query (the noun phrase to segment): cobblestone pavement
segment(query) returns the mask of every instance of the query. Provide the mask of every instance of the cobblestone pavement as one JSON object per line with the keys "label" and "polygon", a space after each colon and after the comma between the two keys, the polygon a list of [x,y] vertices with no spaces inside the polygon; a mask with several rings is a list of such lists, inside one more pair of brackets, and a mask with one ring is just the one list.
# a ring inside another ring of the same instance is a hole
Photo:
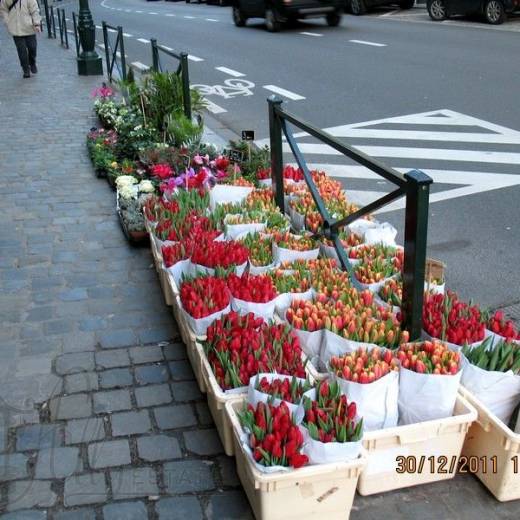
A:
{"label": "cobblestone pavement", "polygon": [[[99,78],[80,78],[76,74],[73,52],[60,49],[58,42],[39,37],[39,76],[23,80],[16,59],[14,45],[0,26],[0,117],[2,132],[0,143],[0,213],[4,219],[0,231],[0,381],[0,518],[4,520],[249,519],[253,516],[234,470],[234,459],[225,456],[203,396],[199,392],[169,309],[164,305],[149,250],[128,247],[114,212],[114,196],[105,182],[94,177],[84,143],[86,130],[92,123],[90,91],[99,83]],[[518,519],[518,505],[496,503],[476,480],[466,474],[452,481],[369,497],[355,497],[352,520],[370,520],[378,518],[464,519],[482,516],[492,519]]]}

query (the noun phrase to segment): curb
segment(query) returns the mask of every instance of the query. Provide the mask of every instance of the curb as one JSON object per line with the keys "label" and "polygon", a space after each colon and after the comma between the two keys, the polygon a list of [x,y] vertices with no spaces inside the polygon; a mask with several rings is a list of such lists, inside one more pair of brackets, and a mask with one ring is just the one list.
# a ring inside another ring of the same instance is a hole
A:
{"label": "curb", "polygon": [[241,138],[234,132],[212,116],[207,110],[204,110],[204,130],[202,140],[207,143],[213,145],[218,148],[225,148],[229,146],[229,141],[240,141]]}

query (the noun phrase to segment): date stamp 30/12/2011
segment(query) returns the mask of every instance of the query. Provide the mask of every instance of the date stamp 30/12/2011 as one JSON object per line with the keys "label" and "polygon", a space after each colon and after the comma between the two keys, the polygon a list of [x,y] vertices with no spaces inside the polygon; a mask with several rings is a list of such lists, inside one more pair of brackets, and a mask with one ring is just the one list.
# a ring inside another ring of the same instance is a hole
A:
{"label": "date stamp 30/12/2011", "polygon": [[[480,457],[474,456],[444,456],[396,456],[396,471],[398,474],[413,473],[419,474],[426,473],[449,474],[456,472],[460,473],[491,473],[496,474],[498,470],[498,456],[484,456]],[[510,458],[514,474],[520,474],[520,455],[515,455]]]}

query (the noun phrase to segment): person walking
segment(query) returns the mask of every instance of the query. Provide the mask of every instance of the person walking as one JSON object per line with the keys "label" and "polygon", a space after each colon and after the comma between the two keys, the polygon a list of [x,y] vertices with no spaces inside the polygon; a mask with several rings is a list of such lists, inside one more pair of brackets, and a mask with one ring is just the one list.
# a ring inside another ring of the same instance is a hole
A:
{"label": "person walking", "polygon": [[24,78],[30,78],[31,72],[36,75],[37,71],[36,61],[37,47],[36,33],[40,32],[41,24],[41,19],[40,12],[37,0],[0,0],[0,12],[9,32],[13,37],[17,50]]}

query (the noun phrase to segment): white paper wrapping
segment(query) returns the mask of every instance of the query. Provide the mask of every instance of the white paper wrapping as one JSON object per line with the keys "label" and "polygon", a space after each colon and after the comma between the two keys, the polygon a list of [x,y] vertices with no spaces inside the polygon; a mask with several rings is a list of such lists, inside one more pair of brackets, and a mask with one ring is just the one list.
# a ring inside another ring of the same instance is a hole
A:
{"label": "white paper wrapping", "polygon": [[289,205],[289,214],[291,221],[292,226],[294,230],[298,231],[302,231],[305,227],[305,215],[298,212],[291,207]]}
{"label": "white paper wrapping", "polygon": [[232,309],[242,315],[246,315],[251,312],[255,314],[256,316],[261,317],[267,322],[273,319],[274,315],[276,302],[276,298],[266,303],[255,303],[236,298],[232,296],[231,301],[231,305]]}
{"label": "white paper wrapping", "polygon": [[462,373],[462,369],[455,375],[444,375],[420,374],[405,368],[401,367],[400,372],[399,395],[399,425],[420,423],[426,421],[440,419],[452,416]]}
{"label": "white paper wrapping", "polygon": [[308,456],[310,464],[324,464],[338,462],[345,462],[357,459],[360,455],[362,451],[362,441],[350,442],[343,443],[337,442],[324,443],[312,439],[307,429],[302,424],[300,428],[304,437],[304,442],[303,453]]}
{"label": "white paper wrapping", "polygon": [[221,204],[232,203],[240,203],[255,189],[251,187],[233,186],[229,185],[217,184],[210,192],[210,207],[211,211],[214,211],[216,207]]}
{"label": "white paper wrapping", "polygon": [[318,247],[314,249],[306,251],[298,251],[279,247],[276,243],[273,243],[273,257],[275,262],[279,263],[287,261],[291,262],[295,260],[301,259],[306,260],[313,260],[318,258],[320,249]]}
{"label": "white paper wrapping", "polygon": [[379,346],[371,343],[359,342],[344,338],[333,332],[325,328],[323,335],[322,346],[319,354],[320,366],[320,370],[326,371],[328,366],[329,361],[332,356],[341,356],[346,353],[354,352],[361,347],[365,347],[369,351]]}
{"label": "white paper wrapping", "polygon": [[[473,348],[478,346],[482,344],[489,336],[494,334],[486,329],[485,332],[485,336],[483,340],[479,341],[469,344],[469,346]],[[443,341],[451,350],[460,352],[462,350],[462,346],[447,341]],[[427,340],[432,341],[439,338],[434,338],[428,334],[424,329],[422,332],[422,337]],[[441,341],[443,340],[438,340]]]}
{"label": "white paper wrapping", "polygon": [[190,275],[191,263],[189,259],[185,259],[180,261],[169,267],[165,269],[171,276],[175,282],[178,289],[181,283],[183,276]]}
{"label": "white paper wrapping", "polygon": [[347,395],[349,402],[356,402],[358,414],[363,418],[364,430],[369,431],[393,427],[397,426],[398,420],[399,372],[394,370],[378,380],[368,384],[362,384],[346,380],[340,377],[336,377],[343,394]]}
{"label": "white paper wrapping", "polygon": [[[304,418],[303,397],[302,398],[302,403],[298,404],[294,404],[287,401],[277,398],[272,399],[270,395],[262,392],[255,389],[256,382],[258,376],[258,381],[262,380],[265,377],[271,382],[276,379],[281,380],[287,379],[291,381],[293,376],[268,373],[259,373],[259,374],[251,377],[249,382],[248,391],[247,402],[255,408],[259,402],[267,403],[271,398],[273,406],[279,406],[283,400],[292,414],[295,424],[300,424]],[[312,400],[316,400],[316,389],[313,388],[302,394]],[[305,379],[299,378],[295,379],[301,384],[305,384]]]}
{"label": "white paper wrapping", "polygon": [[488,371],[480,368],[470,363],[465,356],[462,356],[463,360],[463,370],[461,384],[467,389],[506,425],[510,422],[513,411],[520,402],[520,376],[516,375],[510,370],[506,372]]}
{"label": "white paper wrapping", "polygon": [[256,232],[260,232],[265,230],[266,226],[266,222],[258,223],[236,224],[229,224],[226,222],[227,216],[224,220],[225,228],[225,234],[227,239],[235,240],[240,237],[241,238],[248,234],[253,234]]}
{"label": "white paper wrapping", "polygon": [[323,334],[323,330],[321,330],[310,332],[294,328],[292,330],[298,338],[303,352],[312,360],[318,357],[320,352],[322,342]]}
{"label": "white paper wrapping", "polygon": [[[215,276],[215,269],[211,268],[198,264],[194,263],[190,261],[190,269],[189,271],[192,276],[197,276],[204,275]],[[235,267],[235,272],[238,276],[242,276],[247,266],[247,261],[240,265]]]}
{"label": "white paper wrapping", "polygon": [[314,291],[312,288],[307,291],[298,293],[296,292],[279,294],[276,300],[276,309],[277,313],[281,316],[285,316],[286,312],[294,300],[298,300],[311,301],[314,297]]}
{"label": "white paper wrapping", "polygon": [[251,260],[249,260],[248,265],[249,273],[252,275],[261,275],[275,270],[278,265],[278,264],[274,262],[268,265],[264,266],[256,266],[251,263]]}
{"label": "white paper wrapping", "polygon": [[391,224],[387,223],[383,223],[374,227],[367,229],[364,234],[364,239],[367,244],[372,244],[383,243],[387,245],[396,245],[395,239],[397,235],[397,230]]}
{"label": "white paper wrapping", "polygon": [[165,240],[165,241],[160,240],[154,233],[152,236],[156,246],[158,252],[161,256],[162,258],[162,247],[164,246],[173,245],[177,243],[176,241]]}
{"label": "white paper wrapping", "polygon": [[207,316],[203,318],[195,319],[181,306],[181,312],[188,325],[195,335],[200,336],[206,335],[207,328],[215,321],[225,314],[231,312],[231,305],[228,305],[223,309]]}
{"label": "white paper wrapping", "polygon": [[258,180],[258,184],[263,187],[271,187],[272,185],[272,179],[270,178],[266,178],[268,179],[260,179]]}

